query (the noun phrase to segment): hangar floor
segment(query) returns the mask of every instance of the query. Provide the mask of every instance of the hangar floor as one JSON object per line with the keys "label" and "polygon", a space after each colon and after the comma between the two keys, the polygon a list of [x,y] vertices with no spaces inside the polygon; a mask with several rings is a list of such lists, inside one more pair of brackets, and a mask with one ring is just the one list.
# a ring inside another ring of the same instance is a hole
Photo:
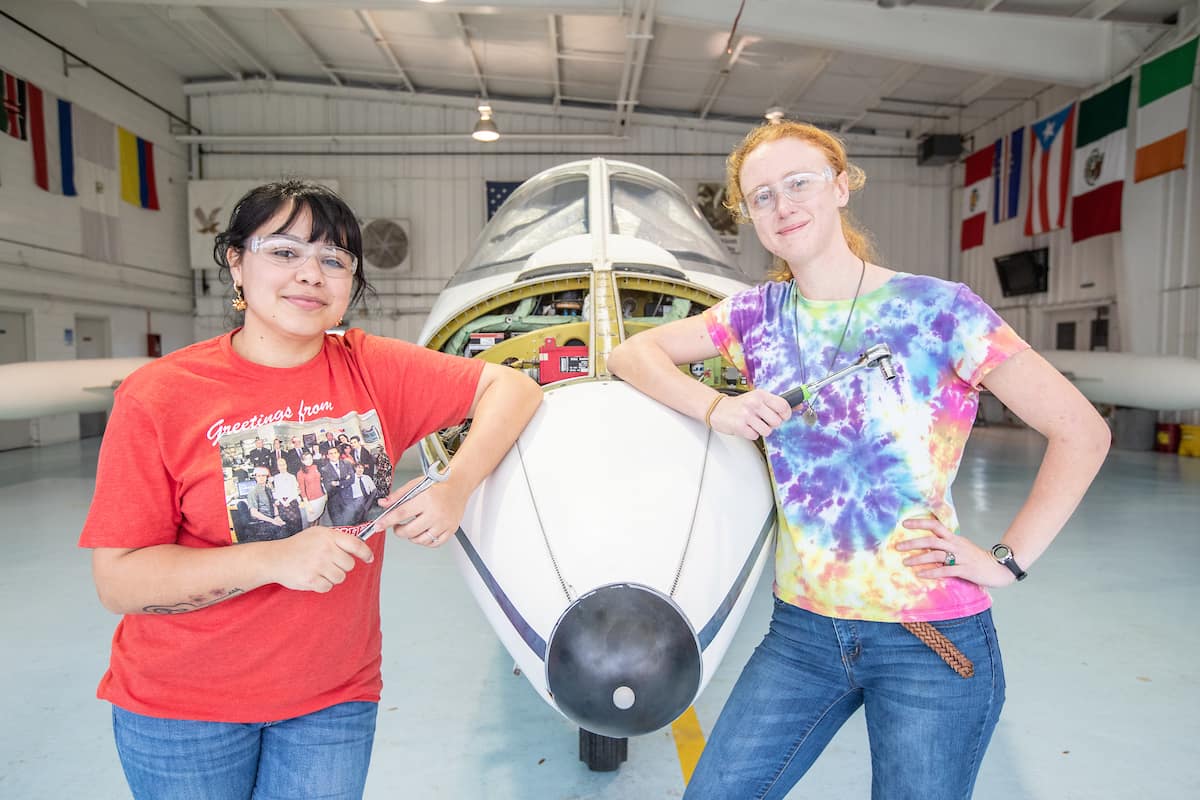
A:
{"label": "hangar floor", "polygon": [[[1200,627],[1194,618],[1200,605],[1200,460],[1114,450],[1082,508],[1025,583],[995,592],[995,618],[1005,653],[1009,699],[981,773],[976,798],[984,800],[1200,797],[1200,767],[1194,748],[1200,736]],[[629,761],[616,773],[590,773],[577,759],[576,731],[511,671],[511,662],[461,584],[449,550],[410,549],[393,540],[384,578],[385,688],[366,798],[485,799],[676,798],[682,794],[681,750],[669,729],[630,741]],[[90,499],[99,440],[0,453],[0,501],[4,547],[0,563],[0,616],[5,644],[0,676],[5,689],[0,709],[0,797],[120,799],[128,795],[112,743],[108,706],[93,698],[115,622],[94,597],[86,554],[74,545]],[[1026,431],[982,427],[971,439],[955,491],[965,529],[990,544],[1012,514],[1033,477],[1041,443]],[[871,782],[865,730],[860,712],[845,727],[791,797],[867,798]],[[771,583],[766,573],[730,653],[695,709],[702,729],[709,731],[737,673],[767,625]]]}

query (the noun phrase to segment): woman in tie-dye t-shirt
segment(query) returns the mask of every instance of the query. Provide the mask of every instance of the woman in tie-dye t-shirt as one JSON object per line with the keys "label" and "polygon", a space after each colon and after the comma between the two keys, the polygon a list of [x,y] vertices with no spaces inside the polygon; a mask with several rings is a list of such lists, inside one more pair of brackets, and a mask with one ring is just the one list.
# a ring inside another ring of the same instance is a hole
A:
{"label": "woman in tie-dye t-shirt", "polygon": [[[986,589],[1018,581],[1065,524],[1102,462],[1110,440],[1107,426],[1087,401],[966,286],[875,265],[869,239],[844,212],[851,193],[866,181],[838,139],[812,126],[785,121],[755,129],[729,158],[727,198],[777,260],[769,282],[726,299],[702,314],[633,336],[612,353],[609,368],[641,390],[724,434],[763,439],[780,509],[774,611],[769,632],[748,663],[723,710],[685,794],[685,798],[781,798],[801,778],[845,720],[864,705],[870,744],[874,797],[968,798],[1004,699],[1004,676]],[[976,412],[980,387],[986,387],[1049,442],[1031,494],[1006,530],[960,532],[950,490]],[[720,353],[755,386],[741,396],[724,396],[675,368]],[[859,370],[825,385],[793,409],[781,394],[839,372],[878,344],[891,350],[892,380],[877,368]]]}

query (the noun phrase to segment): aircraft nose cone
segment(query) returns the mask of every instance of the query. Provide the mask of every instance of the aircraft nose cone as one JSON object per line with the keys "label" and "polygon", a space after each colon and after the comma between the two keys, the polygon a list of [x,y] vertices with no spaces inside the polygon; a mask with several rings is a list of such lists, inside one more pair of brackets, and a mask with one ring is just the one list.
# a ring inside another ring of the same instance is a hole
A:
{"label": "aircraft nose cone", "polygon": [[670,723],[686,710],[698,691],[701,675],[700,645],[691,626],[675,604],[660,592],[635,584],[613,584],[596,589],[576,599],[561,616],[549,640],[546,659],[548,688],[559,708],[583,729],[610,737],[624,737],[649,733]]}

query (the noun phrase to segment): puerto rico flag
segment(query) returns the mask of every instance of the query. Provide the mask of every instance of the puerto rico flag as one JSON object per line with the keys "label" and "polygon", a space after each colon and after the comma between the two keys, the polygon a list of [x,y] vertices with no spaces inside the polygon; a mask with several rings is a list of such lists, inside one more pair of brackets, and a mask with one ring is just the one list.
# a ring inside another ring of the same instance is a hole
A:
{"label": "puerto rico flag", "polygon": [[1025,226],[1025,235],[1032,235],[1059,229],[1064,226],[1071,185],[1071,159],[1073,150],[1076,104],[1072,103],[1059,111],[1031,125],[1030,189]]}
{"label": "puerto rico flag", "polygon": [[992,194],[993,167],[995,144],[991,144],[966,158],[963,193],[962,226],[960,240],[960,249],[964,251],[983,244],[985,224]]}
{"label": "puerto rico flag", "polygon": [[1023,161],[1025,126],[1014,131],[1007,137],[996,140],[993,175],[993,223],[997,224],[1017,217],[1019,208]]}

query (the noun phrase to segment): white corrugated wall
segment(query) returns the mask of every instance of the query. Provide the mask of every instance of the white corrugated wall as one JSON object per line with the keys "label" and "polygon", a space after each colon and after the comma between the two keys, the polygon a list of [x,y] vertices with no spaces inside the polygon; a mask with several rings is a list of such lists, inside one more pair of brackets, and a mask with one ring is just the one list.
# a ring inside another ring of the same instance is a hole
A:
{"label": "white corrugated wall", "polygon": [[[654,125],[638,120],[626,141],[523,142],[503,139],[491,146],[436,142],[340,145],[336,154],[329,145],[263,147],[219,145],[203,155],[200,178],[274,178],[286,175],[337,179],[342,194],[361,217],[408,220],[412,249],[410,272],[402,278],[377,281],[378,298],[354,316],[353,323],[375,333],[414,340],[437,293],[462,262],[485,222],[485,182],[489,180],[524,180],[549,167],[568,161],[600,155],[635,162],[664,174],[693,197],[698,182],[724,181],[724,158],[743,134],[696,130],[672,124]],[[206,133],[433,133],[470,130],[477,116],[474,109],[417,105],[371,99],[269,94],[195,96],[191,100],[193,119]],[[849,148],[868,175],[867,187],[851,204],[861,223],[875,232],[884,263],[904,270],[947,277],[949,273],[950,168],[918,168],[913,157],[879,157],[896,149],[853,144]],[[608,126],[591,119],[559,119],[530,112],[515,118],[498,111],[499,128],[527,133],[608,133]],[[213,336],[227,327],[221,288],[213,282],[209,297],[198,297],[197,336]],[[770,260],[749,226],[742,226],[737,261],[754,279],[762,276]]]}

